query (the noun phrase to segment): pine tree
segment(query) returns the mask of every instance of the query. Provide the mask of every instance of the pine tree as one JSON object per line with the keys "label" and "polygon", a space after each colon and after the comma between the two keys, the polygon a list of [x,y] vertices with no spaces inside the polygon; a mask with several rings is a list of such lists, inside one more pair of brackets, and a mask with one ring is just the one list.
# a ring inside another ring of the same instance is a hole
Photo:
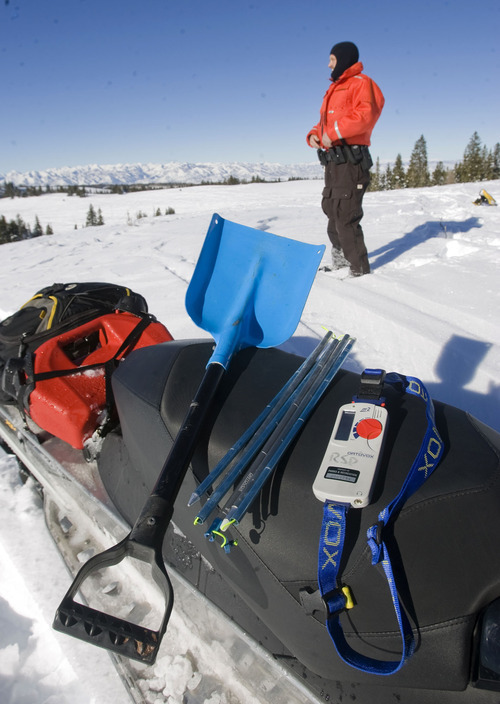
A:
{"label": "pine tree", "polygon": [[385,190],[393,190],[394,186],[393,183],[393,172],[389,163],[386,168],[384,178],[384,182]]}
{"label": "pine tree", "polygon": [[426,140],[422,134],[421,137],[416,141],[410,160],[406,177],[406,181],[407,187],[416,188],[428,186],[430,185],[430,177],[428,167],[428,162]]}
{"label": "pine tree", "polygon": [[369,186],[368,191],[377,191],[381,190],[381,185],[380,164],[380,160],[377,156],[374,173],[371,173],[371,177]]}
{"label": "pine tree", "polygon": [[404,188],[406,184],[406,175],[403,164],[401,154],[398,153],[394,166],[392,173],[393,188],[396,189]]}
{"label": "pine tree", "polygon": [[481,144],[481,140],[476,130],[470,139],[468,144],[464,152],[463,160],[455,165],[455,176],[458,183],[463,183],[479,181],[485,178],[485,172],[487,167],[484,162],[484,153]]}
{"label": "pine tree", "polygon": [[96,226],[97,224],[97,217],[94,209],[92,204],[90,204],[86,219],[86,227]]}
{"label": "pine tree", "polygon": [[482,169],[481,180],[488,179],[488,180],[493,178],[494,166],[493,154],[492,151],[487,149],[486,145],[484,145],[481,151],[482,165]]}
{"label": "pine tree", "polygon": [[15,197],[16,193],[16,189],[13,183],[14,182],[7,182],[5,185],[5,197],[9,197],[13,199]]}
{"label": "pine tree", "polygon": [[497,142],[494,147],[491,153],[492,155],[492,174],[491,179],[500,179],[500,143]]}
{"label": "pine tree", "polygon": [[50,224],[49,223],[46,227],[46,235],[53,235],[54,233],[52,228]]}
{"label": "pine tree", "polygon": [[445,185],[447,177],[447,172],[442,161],[438,161],[432,175],[432,185]]}
{"label": "pine tree", "polygon": [[35,219],[35,225],[32,233],[32,237],[37,237],[43,235],[43,229],[40,223],[38,216],[36,216]]}
{"label": "pine tree", "polygon": [[0,216],[0,244],[6,243],[9,241],[8,236],[8,229],[7,222],[5,216],[1,215],[3,216]]}
{"label": "pine tree", "polygon": [[13,226],[13,231],[15,234],[14,239],[17,240],[26,239],[31,236],[31,232],[29,227],[25,223],[19,214],[18,214],[15,221],[10,221]]}
{"label": "pine tree", "polygon": [[99,207],[98,212],[96,224],[99,226],[104,225],[104,221],[101,209]]}

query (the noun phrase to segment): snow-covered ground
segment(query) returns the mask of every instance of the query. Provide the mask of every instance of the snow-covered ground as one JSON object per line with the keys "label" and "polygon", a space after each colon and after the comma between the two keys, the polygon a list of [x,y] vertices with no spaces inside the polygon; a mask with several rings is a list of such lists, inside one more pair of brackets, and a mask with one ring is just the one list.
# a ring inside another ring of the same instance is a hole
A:
{"label": "snow-covered ground", "polygon": [[[500,201],[500,180],[482,184],[467,184],[366,194],[363,223],[373,274],[352,280],[344,272],[318,273],[297,331],[284,348],[306,355],[323,335],[325,327],[358,338],[345,367],[358,372],[369,365],[421,377],[434,397],[467,410],[500,431],[500,290],[497,278],[500,261],[500,207],[476,207],[472,203],[482,185]],[[0,319],[15,310],[40,288],[56,281],[108,281],[127,285],[146,296],[151,312],[166,324],[175,339],[208,336],[194,325],[184,310],[184,296],[213,212],[248,226],[316,244],[326,242],[325,219],[320,208],[321,183],[317,181],[181,188],[122,195],[97,195],[86,198],[55,195],[0,201],[0,214],[11,220],[18,214],[32,226],[37,215],[43,227],[50,223],[55,235],[0,246]],[[50,632],[51,618],[67,586],[67,576],[51,542],[44,533],[40,508],[32,487],[19,485],[12,458],[0,457],[0,699],[3,704],[49,704],[118,702],[124,700],[106,657],[91,648]],[[184,642],[177,661],[172,657],[168,671],[171,681],[147,694],[151,702],[178,703],[199,677],[187,655],[190,645]],[[206,703],[251,702],[228,673],[227,692],[211,693]],[[104,227],[82,228],[90,204],[103,212]],[[154,217],[156,209],[174,208],[176,214]]]}
{"label": "snow-covered ground", "polygon": [[21,483],[15,458],[4,454],[0,448],[0,518],[3,528],[0,533],[0,692],[1,704],[83,704],[126,701],[123,686],[108,658],[98,651],[80,646],[85,644],[61,639],[51,629],[55,595],[66,593],[70,578],[45,526],[40,498],[31,482],[25,485]]}

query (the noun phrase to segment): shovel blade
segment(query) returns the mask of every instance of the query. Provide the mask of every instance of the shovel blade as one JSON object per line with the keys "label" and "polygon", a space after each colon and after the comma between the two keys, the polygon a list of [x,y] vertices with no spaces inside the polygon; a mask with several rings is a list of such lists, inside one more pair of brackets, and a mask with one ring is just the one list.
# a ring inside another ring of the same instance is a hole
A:
{"label": "shovel blade", "polygon": [[238,224],[214,214],[197,264],[186,295],[186,310],[194,322],[213,336],[218,346],[209,363],[217,362],[225,366],[234,352],[249,346],[270,347],[281,344],[291,336],[297,327],[325,247],[308,244]]}

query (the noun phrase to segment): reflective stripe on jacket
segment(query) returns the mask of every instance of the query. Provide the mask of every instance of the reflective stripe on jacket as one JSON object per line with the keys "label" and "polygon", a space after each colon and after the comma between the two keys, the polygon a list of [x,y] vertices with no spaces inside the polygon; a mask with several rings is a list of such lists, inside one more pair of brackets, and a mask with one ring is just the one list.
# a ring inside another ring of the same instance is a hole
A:
{"label": "reflective stripe on jacket", "polygon": [[335,145],[340,145],[344,139],[347,144],[369,145],[372,131],[381,113],[385,100],[379,87],[372,79],[362,73],[363,67],[362,62],[357,62],[343,73],[339,79],[331,84],[324,97],[320,112],[320,122],[307,134],[307,143],[311,135],[315,134],[321,140],[325,132]]}

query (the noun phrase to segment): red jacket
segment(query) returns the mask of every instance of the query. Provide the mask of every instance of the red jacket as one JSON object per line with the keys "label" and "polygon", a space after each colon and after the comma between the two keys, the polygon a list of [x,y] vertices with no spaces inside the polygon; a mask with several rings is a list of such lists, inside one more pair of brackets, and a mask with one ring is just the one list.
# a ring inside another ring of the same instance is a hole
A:
{"label": "red jacket", "polygon": [[320,121],[307,135],[308,144],[311,135],[315,134],[321,140],[325,132],[335,145],[340,145],[344,139],[347,144],[369,145],[372,131],[380,115],[385,102],[382,92],[375,82],[367,76],[362,74],[363,66],[362,62],[358,62],[345,71],[336,82],[332,82],[324,97],[320,112]]}

